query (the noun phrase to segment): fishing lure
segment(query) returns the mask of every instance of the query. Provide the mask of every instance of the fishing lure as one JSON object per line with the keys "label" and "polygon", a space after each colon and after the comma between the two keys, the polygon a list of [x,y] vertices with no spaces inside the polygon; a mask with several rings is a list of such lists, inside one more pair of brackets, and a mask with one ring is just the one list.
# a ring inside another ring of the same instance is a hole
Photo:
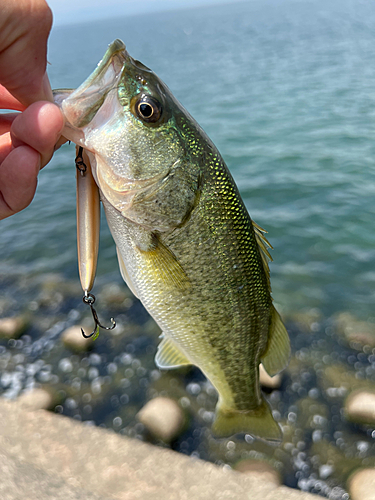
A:
{"label": "fishing lure", "polygon": [[82,328],[81,331],[84,338],[88,338],[93,337],[93,341],[99,336],[99,328],[107,330],[112,330],[116,325],[115,319],[111,318],[112,326],[108,327],[101,324],[96,311],[93,305],[96,299],[91,292],[94,282],[96,274],[99,245],[100,219],[100,202],[99,191],[91,172],[91,167],[89,161],[84,162],[83,157],[83,147],[76,147],[77,154],[75,160],[77,172],[76,180],[77,198],[77,239],[78,261],[79,273],[81,285],[84,292],[83,302],[90,306],[95,325],[93,330],[90,334],[86,334]]}

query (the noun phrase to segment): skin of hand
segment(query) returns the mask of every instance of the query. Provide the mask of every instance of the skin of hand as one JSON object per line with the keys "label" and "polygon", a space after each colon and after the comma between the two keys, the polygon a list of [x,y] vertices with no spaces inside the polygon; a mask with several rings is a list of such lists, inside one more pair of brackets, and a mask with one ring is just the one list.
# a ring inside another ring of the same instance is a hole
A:
{"label": "skin of hand", "polygon": [[65,122],[61,112],[53,102],[52,92],[46,72],[47,41],[52,24],[52,13],[45,0],[2,0],[0,19],[0,109],[21,111],[21,113],[13,113],[0,114],[0,219],[5,218],[23,209],[29,205],[35,193],[39,170],[46,165],[52,156]]}

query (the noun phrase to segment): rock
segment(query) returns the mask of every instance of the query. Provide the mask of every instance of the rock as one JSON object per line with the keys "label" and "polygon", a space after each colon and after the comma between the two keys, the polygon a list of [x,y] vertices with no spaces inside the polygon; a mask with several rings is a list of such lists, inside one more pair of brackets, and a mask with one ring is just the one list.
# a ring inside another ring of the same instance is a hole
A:
{"label": "rock", "polygon": [[375,500],[375,468],[364,468],[356,471],[350,476],[347,483],[348,487],[348,491],[350,495],[351,500]]}
{"label": "rock", "polygon": [[374,426],[375,424],[375,392],[366,390],[360,390],[351,393],[347,398],[345,402],[345,412],[346,418],[350,421],[355,423]]}
{"label": "rock", "polygon": [[146,404],[140,411],[137,416],[138,420],[143,424],[154,438],[162,440],[166,443],[170,443],[174,439],[182,432],[186,421],[184,412],[175,400],[164,397],[157,397],[146,403]]}
{"label": "rock", "polygon": [[71,419],[47,412],[29,412],[16,402],[9,402],[0,397],[0,413],[1,417],[0,434],[0,498],[6,500],[150,500],[210,500],[322,500],[322,497],[283,486],[272,488],[246,474],[240,474],[214,464],[163,448],[154,446],[95,426],[87,426]]}
{"label": "rock", "polygon": [[375,324],[370,322],[357,320],[354,316],[349,313],[344,312],[339,314],[336,318],[338,333],[345,337],[352,347],[361,350],[364,345],[368,345],[371,347],[375,347]]}
{"label": "rock", "polygon": [[[358,456],[355,456],[356,446],[352,453],[347,455],[346,452],[349,447],[341,449],[331,442],[323,437],[322,438],[313,442],[310,451],[310,456],[314,458],[314,462],[319,469],[319,478],[322,480],[333,480],[338,484],[345,484],[352,473],[361,466],[363,459]],[[345,441],[347,441],[347,436],[344,436]]]}
{"label": "rock", "polygon": [[82,295],[82,290],[80,287],[79,280],[77,279],[73,281],[67,281],[62,275],[55,273],[49,273],[41,275],[40,292],[35,299],[34,307],[37,309],[42,306],[50,308],[53,310],[58,310],[63,304],[67,297],[77,297],[77,303],[79,303]]}
{"label": "rock", "polygon": [[[64,331],[61,336],[61,339],[65,347],[75,352],[83,352],[87,351],[92,347],[93,341],[91,338],[87,339],[83,337],[81,330],[81,326],[72,326]],[[85,331],[87,329],[83,328]]]}
{"label": "rock", "polygon": [[259,365],[259,370],[260,384],[264,387],[271,389],[276,389],[280,387],[281,386],[282,376],[278,374],[272,377],[267,373],[262,364]]}
{"label": "rock", "polygon": [[317,369],[317,377],[319,386],[329,397],[342,398],[354,391],[360,390],[365,391],[369,390],[371,392],[375,389],[375,385],[372,381],[357,376],[356,371],[346,364],[342,363],[332,363],[327,366],[322,363],[322,369]]}
{"label": "rock", "polygon": [[21,317],[9,317],[0,319],[0,338],[11,339],[17,339],[23,334],[27,327],[28,323],[25,318]]}
{"label": "rock", "polygon": [[307,310],[298,312],[293,314],[288,317],[288,320],[291,321],[297,325],[299,330],[308,333],[314,333],[318,328],[323,316],[320,310],[316,308],[312,308]]}
{"label": "rock", "polygon": [[120,284],[112,283],[104,286],[101,291],[99,298],[103,308],[105,305],[107,308],[116,307],[120,307],[128,309],[132,306],[134,301],[134,297],[124,284],[118,285]]}
{"label": "rock", "polygon": [[42,409],[46,410],[50,410],[54,408],[57,404],[56,399],[50,392],[44,389],[40,388],[33,388],[35,389],[28,390],[22,393],[20,397],[18,398],[18,402],[27,409],[32,411]]}
{"label": "rock", "polygon": [[281,476],[279,472],[266,462],[261,460],[248,459],[244,459],[236,463],[233,469],[244,474],[250,475],[254,478],[263,483],[270,483],[276,487],[282,484]]}
{"label": "rock", "polygon": [[329,406],[325,403],[308,396],[299,400],[297,403],[297,411],[299,424],[303,429],[308,430],[308,429],[319,430],[323,432],[327,432],[329,428],[330,424],[330,413]]}

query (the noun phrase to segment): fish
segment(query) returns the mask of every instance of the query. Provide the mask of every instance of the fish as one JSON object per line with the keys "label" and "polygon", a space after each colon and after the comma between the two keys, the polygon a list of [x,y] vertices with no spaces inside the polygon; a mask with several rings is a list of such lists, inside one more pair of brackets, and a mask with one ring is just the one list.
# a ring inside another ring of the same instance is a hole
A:
{"label": "fish", "polygon": [[290,343],[288,333],[273,303],[269,273],[270,247],[263,229],[250,218],[236,185],[222,157],[210,139],[157,75],[145,65],[130,56],[121,40],[115,39],[93,72],[76,90],[63,89],[54,91],[54,99],[66,118],[63,136],[83,148],[90,162],[93,177],[98,186],[108,225],[116,245],[121,274],[128,286],[160,327],[162,332],[155,358],[156,365],[163,370],[189,365],[197,366],[217,390],[218,397],[212,431],[219,438],[243,432],[268,441],[281,441],[282,433],[260,388],[259,367],[261,362],[269,375],[276,375],[287,366],[290,355]]}

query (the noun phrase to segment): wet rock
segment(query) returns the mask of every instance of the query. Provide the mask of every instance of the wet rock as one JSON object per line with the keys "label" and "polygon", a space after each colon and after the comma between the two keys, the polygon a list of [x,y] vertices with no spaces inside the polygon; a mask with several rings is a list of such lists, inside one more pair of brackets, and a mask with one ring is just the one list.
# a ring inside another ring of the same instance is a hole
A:
{"label": "wet rock", "polygon": [[351,500],[375,500],[375,468],[364,468],[356,471],[351,475],[348,481],[348,491],[350,495]]}
{"label": "wet rock", "polygon": [[120,286],[120,285],[115,283],[113,284],[109,284],[104,286],[101,291],[99,297],[101,304],[107,308],[120,307],[126,309],[132,307],[134,301],[134,297],[130,291],[126,288],[125,284]]}
{"label": "wet rock", "polygon": [[350,394],[347,398],[345,402],[345,412],[346,418],[350,421],[355,423],[375,426],[375,391],[360,390]]}
{"label": "wet rock", "polygon": [[323,438],[314,442],[311,447],[311,454],[314,458],[314,463],[320,478],[324,480],[324,478],[334,479],[339,484],[344,484],[351,473],[360,467],[362,463],[362,458],[354,456],[356,454],[352,453],[348,456],[345,452],[345,449],[342,449]]}
{"label": "wet rock", "polygon": [[27,409],[32,411],[42,409],[47,410],[51,410],[56,406],[57,402],[57,398],[51,392],[46,390],[42,388],[33,388],[35,389],[28,390],[22,393],[20,397],[18,398],[18,402]]}
{"label": "wet rock", "polygon": [[170,443],[174,439],[181,433],[185,425],[186,419],[183,411],[176,401],[165,397],[156,397],[147,403],[140,411],[137,416],[138,420],[143,424],[154,438],[162,440],[166,443]]}
{"label": "wet rock", "polygon": [[50,308],[53,310],[58,310],[62,305],[64,301],[67,297],[77,297],[77,303],[79,303],[82,292],[78,279],[74,281],[67,281],[63,276],[53,273],[42,275],[42,281],[40,285],[40,292],[35,301],[33,301],[33,307],[36,311],[40,307],[45,307]]}
{"label": "wet rock", "polygon": [[263,483],[268,483],[276,487],[282,484],[281,476],[279,472],[266,462],[261,460],[245,459],[240,461],[235,464],[234,469],[239,472],[249,475],[254,478],[255,478]]}
{"label": "wet rock", "polygon": [[25,331],[28,325],[27,320],[23,317],[9,317],[0,319],[0,338],[9,339],[16,339],[20,337]]}
{"label": "wet rock", "polygon": [[287,319],[291,321],[297,325],[299,330],[308,333],[313,333],[319,329],[319,324],[322,319],[322,314],[320,310],[316,308],[311,308],[311,309],[303,311],[298,312],[291,315]]}
{"label": "wet rock", "polygon": [[64,331],[61,336],[61,339],[65,347],[69,349],[74,352],[83,352],[87,351],[92,348],[93,342],[91,338],[87,339],[83,337],[81,330],[81,326],[72,326]]}
{"label": "wet rock", "polygon": [[370,322],[357,320],[354,316],[349,313],[344,312],[339,314],[336,319],[338,333],[342,335],[351,345],[353,347],[361,350],[364,345],[368,345],[371,347],[375,347],[375,324]]}
{"label": "wet rock", "polygon": [[330,397],[336,397],[341,398],[356,390],[371,390],[372,386],[375,388],[374,383],[365,379],[357,377],[356,372],[345,364],[341,363],[334,363],[324,368],[322,364],[322,369],[317,370],[318,383],[321,389]]}
{"label": "wet rock", "polygon": [[276,389],[280,387],[281,385],[282,379],[282,375],[278,374],[272,377],[267,373],[262,364],[259,365],[259,370],[260,384],[264,387],[268,388],[269,389]]}
{"label": "wet rock", "polygon": [[326,432],[328,430],[330,423],[330,413],[328,405],[325,404],[311,397],[306,397],[298,401],[297,405],[299,420],[299,422],[303,429],[321,430],[322,432]]}

